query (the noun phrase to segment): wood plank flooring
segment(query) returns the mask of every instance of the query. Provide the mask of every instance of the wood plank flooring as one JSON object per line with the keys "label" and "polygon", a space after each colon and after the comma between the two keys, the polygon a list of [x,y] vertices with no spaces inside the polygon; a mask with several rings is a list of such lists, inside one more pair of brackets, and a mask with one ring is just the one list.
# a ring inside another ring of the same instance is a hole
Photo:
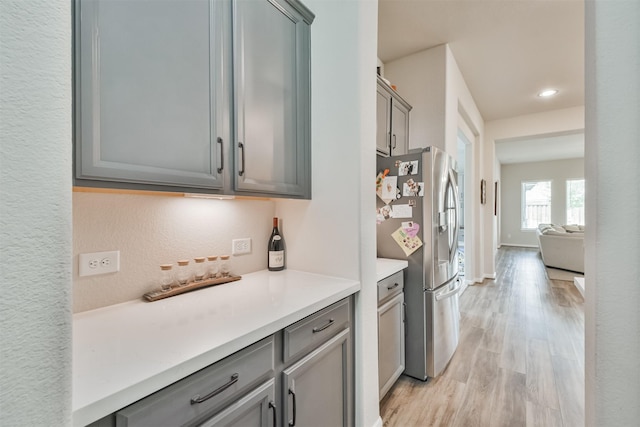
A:
{"label": "wood plank flooring", "polygon": [[537,249],[505,247],[498,251],[496,278],[468,288],[460,298],[461,320],[461,337],[459,346],[445,372],[439,377],[423,382],[403,375],[380,403],[383,422],[385,427],[436,426],[468,427],[473,426],[584,427],[584,320],[583,299],[572,282],[548,280]]}

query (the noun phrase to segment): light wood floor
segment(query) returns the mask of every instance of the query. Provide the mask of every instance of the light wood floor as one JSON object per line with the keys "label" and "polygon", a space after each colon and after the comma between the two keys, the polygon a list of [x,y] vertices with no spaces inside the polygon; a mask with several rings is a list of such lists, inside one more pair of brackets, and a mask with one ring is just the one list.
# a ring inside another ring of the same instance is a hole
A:
{"label": "light wood floor", "polygon": [[460,298],[461,320],[461,337],[459,346],[445,372],[440,376],[425,382],[402,376],[381,402],[381,414],[385,426],[407,427],[412,426],[507,426],[584,427],[584,320],[583,299],[572,282],[548,280],[538,251],[534,249],[504,247],[498,251],[496,279],[469,287]]}

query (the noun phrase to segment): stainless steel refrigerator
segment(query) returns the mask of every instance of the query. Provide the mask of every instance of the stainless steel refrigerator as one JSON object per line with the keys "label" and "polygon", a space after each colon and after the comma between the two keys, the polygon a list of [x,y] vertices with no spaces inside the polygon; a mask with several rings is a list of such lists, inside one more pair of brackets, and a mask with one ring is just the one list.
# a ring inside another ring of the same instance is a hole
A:
{"label": "stainless steel refrigerator", "polygon": [[426,147],[401,156],[377,157],[378,176],[376,181],[377,203],[377,257],[409,260],[405,276],[406,328],[405,351],[406,363],[405,374],[422,380],[440,375],[446,367],[457,347],[459,339],[459,293],[461,284],[458,275],[458,259],[459,205],[455,162],[447,153],[434,147]]}

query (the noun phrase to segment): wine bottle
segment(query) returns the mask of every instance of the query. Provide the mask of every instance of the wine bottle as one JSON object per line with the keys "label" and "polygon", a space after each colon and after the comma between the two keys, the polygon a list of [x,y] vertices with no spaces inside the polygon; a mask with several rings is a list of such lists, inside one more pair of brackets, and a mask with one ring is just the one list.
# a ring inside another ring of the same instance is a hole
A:
{"label": "wine bottle", "polygon": [[268,242],[268,270],[273,271],[279,271],[285,269],[285,246],[284,239],[280,233],[278,227],[278,217],[273,217],[273,229]]}

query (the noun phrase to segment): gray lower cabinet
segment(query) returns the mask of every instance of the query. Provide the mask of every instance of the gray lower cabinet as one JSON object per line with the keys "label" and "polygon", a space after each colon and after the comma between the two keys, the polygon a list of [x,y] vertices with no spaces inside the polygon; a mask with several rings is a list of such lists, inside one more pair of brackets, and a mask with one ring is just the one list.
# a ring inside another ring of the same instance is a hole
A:
{"label": "gray lower cabinet", "polygon": [[284,371],[283,376],[286,387],[286,394],[284,404],[284,412],[289,426],[351,426],[351,407],[349,403],[351,394],[350,329],[345,329],[320,347]]}
{"label": "gray lower cabinet", "polygon": [[75,90],[74,185],[79,186],[222,194],[262,195],[272,197],[310,198],[310,28],[314,15],[296,0],[126,0],[75,0],[75,49],[74,84]]}
{"label": "gray lower cabinet", "polygon": [[353,427],[353,364],[351,327],[353,310],[350,296],[307,317],[268,337],[243,349],[120,410],[91,424],[91,427],[155,427],[159,426],[210,427],[219,426],[252,427],[337,426]]}
{"label": "gray lower cabinet", "polygon": [[284,364],[282,376],[284,417],[289,426],[353,426],[352,406],[353,384],[351,345],[351,324],[352,312],[350,299],[345,299],[326,308],[286,328],[283,334],[283,360]]}
{"label": "gray lower cabinet", "polygon": [[198,425],[202,427],[224,426],[229,427],[256,427],[277,426],[277,417],[275,401],[275,381],[272,379],[267,382],[233,404],[218,414]]}
{"label": "gray lower cabinet", "polygon": [[405,368],[405,317],[403,288],[404,284],[403,270],[378,282],[378,363],[379,385],[379,400],[383,398],[403,372]]}
{"label": "gray lower cabinet", "polygon": [[[266,392],[273,383],[275,371],[275,337],[269,337],[240,351],[149,396],[115,413],[116,427],[192,426],[199,425],[206,421],[210,424],[214,420],[256,419],[267,420],[268,399],[264,405],[261,400],[266,386]],[[244,396],[253,396],[248,401]],[[266,423],[254,425],[270,426]]]}
{"label": "gray lower cabinet", "polygon": [[377,125],[376,144],[377,154],[384,156],[388,156],[406,154],[409,148],[409,113],[412,108],[403,98],[384,81],[378,75],[377,82]]}

